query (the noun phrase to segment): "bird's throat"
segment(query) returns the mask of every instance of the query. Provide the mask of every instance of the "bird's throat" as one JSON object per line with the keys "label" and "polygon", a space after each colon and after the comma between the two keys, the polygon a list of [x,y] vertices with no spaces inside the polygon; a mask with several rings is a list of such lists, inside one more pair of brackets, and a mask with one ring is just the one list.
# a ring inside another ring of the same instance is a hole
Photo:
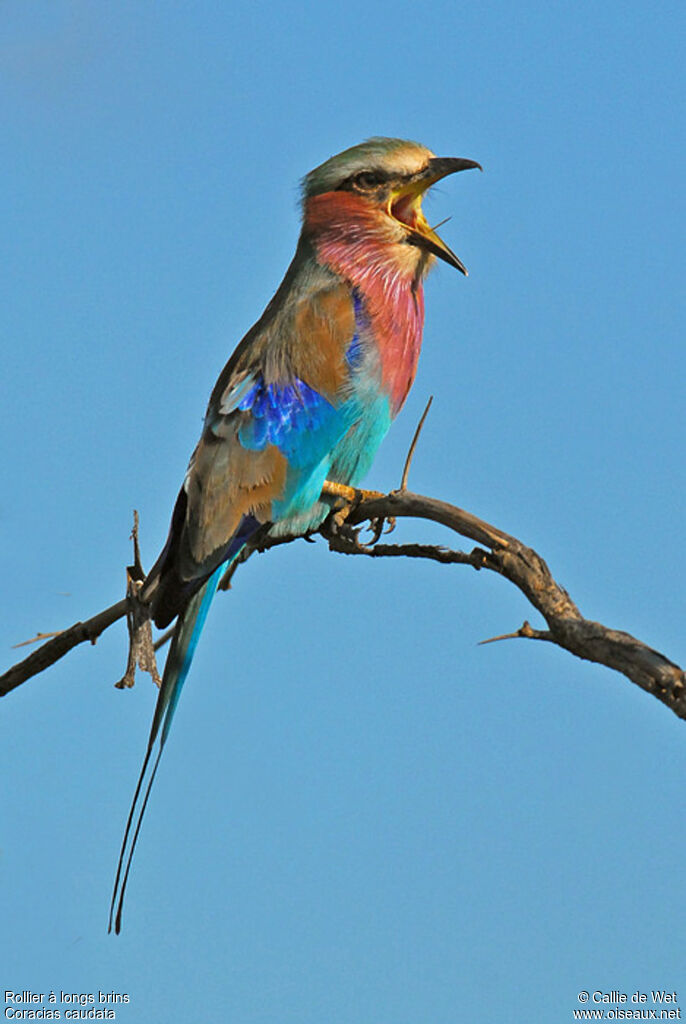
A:
{"label": "bird's throat", "polygon": [[364,308],[364,319],[372,341],[378,350],[382,386],[389,397],[393,416],[402,407],[415,376],[421,345],[424,314],[422,279],[434,258],[406,243],[403,229],[386,217],[378,215],[354,196],[343,193],[331,193],[311,199],[306,209],[305,226],[318,261],[350,284],[361,298]]}

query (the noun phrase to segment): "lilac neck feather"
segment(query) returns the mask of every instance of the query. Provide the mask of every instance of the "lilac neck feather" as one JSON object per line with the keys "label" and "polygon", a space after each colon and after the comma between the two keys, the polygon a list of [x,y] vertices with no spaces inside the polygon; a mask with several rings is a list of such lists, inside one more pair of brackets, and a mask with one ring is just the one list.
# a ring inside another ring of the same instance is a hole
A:
{"label": "lilac neck feather", "polygon": [[428,267],[425,257],[417,248],[405,245],[403,229],[387,216],[351,193],[337,192],[314,197],[306,204],[304,229],[312,240],[318,260],[349,281],[363,298],[374,338],[380,353],[383,387],[391,401],[392,415],[396,415],[404,403],[415,376],[421,345],[424,315],[422,278]]}

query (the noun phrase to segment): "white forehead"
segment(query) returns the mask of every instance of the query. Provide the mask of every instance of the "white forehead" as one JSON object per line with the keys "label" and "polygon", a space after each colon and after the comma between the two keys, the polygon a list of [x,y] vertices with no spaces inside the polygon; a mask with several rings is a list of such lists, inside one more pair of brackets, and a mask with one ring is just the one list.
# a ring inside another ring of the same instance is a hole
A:
{"label": "white forehead", "polygon": [[435,155],[431,150],[413,141],[379,137],[370,139],[333,156],[309,173],[303,180],[303,193],[305,197],[333,190],[349,177],[363,170],[382,170],[390,174],[411,175],[423,169],[429,159]]}

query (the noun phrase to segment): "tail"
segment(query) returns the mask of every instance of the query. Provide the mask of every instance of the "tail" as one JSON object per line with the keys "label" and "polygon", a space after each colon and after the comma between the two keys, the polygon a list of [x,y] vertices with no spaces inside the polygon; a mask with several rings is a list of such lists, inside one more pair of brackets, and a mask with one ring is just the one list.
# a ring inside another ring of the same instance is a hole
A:
{"label": "tail", "polygon": [[[108,931],[120,932],[124,898],[131,865],[145,811],[159,763],[183,685],[187,676],[208,611],[225,567],[223,562],[192,599],[178,618],[165,666],[161,686],[156,705],[146,752],[127,821],[119,857],[110,909]],[[144,796],[132,831],[136,811],[143,789]],[[152,758],[157,743],[157,753]]]}

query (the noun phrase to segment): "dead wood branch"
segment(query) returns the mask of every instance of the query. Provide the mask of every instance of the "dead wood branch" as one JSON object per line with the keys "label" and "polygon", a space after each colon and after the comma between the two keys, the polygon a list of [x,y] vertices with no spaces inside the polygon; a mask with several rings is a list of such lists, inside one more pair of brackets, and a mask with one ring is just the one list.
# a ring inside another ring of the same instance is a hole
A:
{"label": "dead wood branch", "polygon": [[0,696],[4,696],[19,685],[48,668],[62,658],[74,647],[84,642],[89,641],[94,644],[103,631],[127,614],[128,602],[126,597],[85,622],[80,621],[58,633],[23,660],[13,666],[0,677]]}
{"label": "dead wood branch", "polygon": [[[515,632],[496,639],[522,637],[554,643],[580,658],[604,665],[619,672],[666,705],[680,718],[686,719],[686,675],[682,669],[663,655],[629,634],[584,618],[564,588],[556,582],[544,560],[532,549],[513,537],[454,505],[404,490],[399,490],[379,497],[361,498],[350,505],[342,528],[330,517],[319,531],[335,553],[373,557],[407,557],[428,559],[442,563],[457,563],[496,572],[514,584],[546,621],[547,630],[537,630],[526,623]],[[87,640],[93,642],[110,625],[131,611],[130,596],[85,622],[80,622],[51,639],[0,677],[0,695],[4,695],[57,661],[76,645]],[[431,545],[415,544],[364,544],[353,527],[401,517],[431,520],[480,545],[468,553]],[[263,533],[241,557],[242,562],[256,551],[264,551],[290,538],[272,540]],[[221,583],[227,588],[236,567],[232,567]],[[144,662],[148,668],[148,642]]]}

